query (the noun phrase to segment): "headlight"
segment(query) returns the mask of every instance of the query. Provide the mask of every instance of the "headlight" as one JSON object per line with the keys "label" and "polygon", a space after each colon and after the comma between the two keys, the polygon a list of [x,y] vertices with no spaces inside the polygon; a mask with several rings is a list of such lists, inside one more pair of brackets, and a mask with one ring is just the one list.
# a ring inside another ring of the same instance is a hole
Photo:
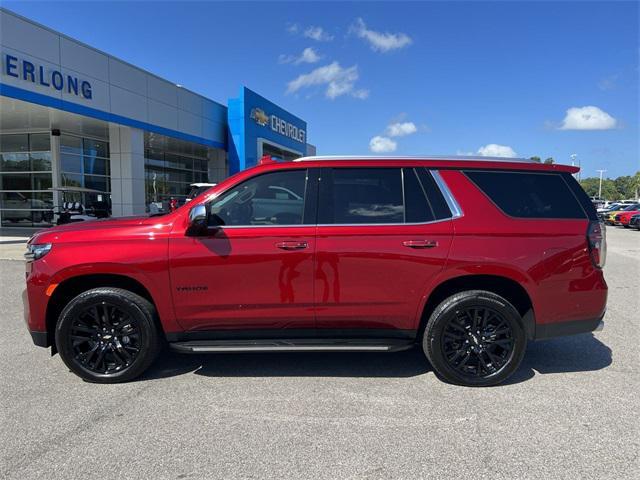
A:
{"label": "headlight", "polygon": [[47,243],[43,244],[27,244],[27,252],[23,255],[28,262],[40,259],[50,251],[52,247],[52,243]]}

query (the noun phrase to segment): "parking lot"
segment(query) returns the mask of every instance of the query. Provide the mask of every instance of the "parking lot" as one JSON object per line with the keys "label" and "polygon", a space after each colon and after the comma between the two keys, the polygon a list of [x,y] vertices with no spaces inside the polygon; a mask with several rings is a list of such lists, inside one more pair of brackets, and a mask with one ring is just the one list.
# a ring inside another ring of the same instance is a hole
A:
{"label": "parking lot", "polygon": [[[189,356],[167,353],[138,381],[120,385],[87,384],[68,372],[59,358],[33,346],[22,319],[23,262],[19,260],[0,260],[0,366],[2,373],[0,475],[4,478],[82,478],[92,476],[115,478],[509,478],[637,478],[640,426],[639,329],[640,323],[640,232],[609,227],[606,275],[610,290],[604,331],[531,344],[519,372],[506,385],[478,390],[447,385],[435,376],[419,349],[395,354],[252,354]],[[0,244],[0,258],[12,258],[16,243]]]}

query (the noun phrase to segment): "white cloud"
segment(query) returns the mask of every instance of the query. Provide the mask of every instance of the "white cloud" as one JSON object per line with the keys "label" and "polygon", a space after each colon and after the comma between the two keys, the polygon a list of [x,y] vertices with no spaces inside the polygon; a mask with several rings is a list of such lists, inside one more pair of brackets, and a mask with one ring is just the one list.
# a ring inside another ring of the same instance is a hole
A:
{"label": "white cloud", "polygon": [[501,157],[517,157],[516,153],[511,147],[502,145],[494,144],[487,144],[487,145],[480,147],[477,152],[480,156]]}
{"label": "white cloud", "polygon": [[350,32],[355,33],[358,37],[363,39],[368,42],[371,48],[375,51],[386,52],[408,46],[412,43],[412,39],[404,33],[397,33],[379,32],[368,29],[362,18],[357,18],[355,22],[351,27]]}
{"label": "white cloud", "polygon": [[390,138],[382,136],[375,136],[370,139],[369,146],[371,152],[377,153],[394,152],[397,147],[397,142],[396,142]]}
{"label": "white cloud", "polygon": [[299,25],[296,23],[289,23],[286,28],[287,32],[291,33],[292,34],[298,33],[299,29]]}
{"label": "white cloud", "polygon": [[606,130],[615,128],[617,124],[617,120],[610,115],[599,108],[594,106],[585,106],[583,107],[573,107],[568,109],[562,124],[558,129],[565,130]]}
{"label": "white cloud", "polygon": [[417,132],[417,126],[412,122],[397,122],[391,124],[387,126],[386,132],[388,136],[395,137],[404,136],[412,134]]}
{"label": "white cloud", "polygon": [[308,38],[318,41],[331,41],[334,37],[325,31],[322,27],[314,26],[310,26],[304,31],[303,35]]}
{"label": "white cloud", "polygon": [[310,64],[318,62],[322,57],[311,47],[306,47],[303,51],[299,56],[293,55],[280,55],[278,61],[282,64],[291,63],[297,65],[303,63],[308,63]]}
{"label": "white cloud", "polygon": [[350,95],[361,100],[368,97],[368,90],[354,88],[359,76],[357,64],[347,68],[342,68],[338,62],[333,63],[317,68],[307,74],[303,74],[288,83],[287,88],[287,93],[294,93],[302,89],[314,86],[326,86],[325,96],[331,99],[344,95]]}

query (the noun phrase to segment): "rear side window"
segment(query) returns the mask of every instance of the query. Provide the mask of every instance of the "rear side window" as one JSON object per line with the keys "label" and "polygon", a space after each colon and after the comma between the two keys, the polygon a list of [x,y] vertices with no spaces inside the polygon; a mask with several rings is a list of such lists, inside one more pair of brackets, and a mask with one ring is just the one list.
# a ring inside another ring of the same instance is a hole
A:
{"label": "rear side window", "polygon": [[598,216],[596,208],[585,191],[572,175],[569,173],[563,173],[562,175],[565,181],[572,191],[586,213],[588,218],[593,221],[598,221]]}
{"label": "rear side window", "polygon": [[452,213],[440,189],[433,178],[432,174],[428,172],[425,168],[416,168],[415,170],[419,177],[434,214],[435,219],[438,220],[452,217]]}
{"label": "rear side window", "polygon": [[422,168],[401,168],[331,168],[323,169],[318,212],[318,224],[382,224],[425,223],[438,219],[451,218],[451,213],[442,194],[430,174]]}
{"label": "rear side window", "polygon": [[403,195],[401,169],[397,168],[374,168],[370,169],[356,168],[327,169],[327,175],[323,174],[319,207],[319,224],[370,224],[403,223],[404,218]]}
{"label": "rear side window", "polygon": [[562,219],[571,218],[582,219],[586,217],[585,213],[576,197],[560,174],[552,173],[537,173],[490,171],[465,171],[466,175],[503,211],[512,217],[525,218],[551,218]]}

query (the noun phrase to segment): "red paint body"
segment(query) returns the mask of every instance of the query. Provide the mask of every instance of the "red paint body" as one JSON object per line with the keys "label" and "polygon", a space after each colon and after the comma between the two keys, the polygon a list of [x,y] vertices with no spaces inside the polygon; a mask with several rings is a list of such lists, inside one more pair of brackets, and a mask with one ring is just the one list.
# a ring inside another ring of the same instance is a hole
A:
{"label": "red paint body", "polygon": [[[56,227],[36,234],[31,243],[53,243],[51,251],[41,259],[27,264],[26,317],[31,332],[47,332],[48,287],[82,275],[113,274],[129,277],[144,286],[155,304],[165,333],[217,330],[266,329],[375,329],[418,330],[425,304],[436,287],[449,279],[470,275],[493,275],[516,281],[530,297],[536,325],[602,317],[606,304],[607,289],[602,270],[592,265],[586,238],[589,220],[557,220],[515,219],[504,214],[459,169],[465,168],[576,172],[575,168],[566,166],[483,161],[405,160],[400,165],[438,170],[463,212],[462,217],[420,225],[378,225],[221,228],[207,237],[186,236],[190,208],[256,174],[278,169],[334,167],[399,166],[399,160],[321,160],[289,163],[267,163],[239,173],[171,213],[160,217],[111,219]],[[403,241],[436,241],[437,247],[427,249],[405,248]],[[304,250],[283,250],[275,246],[281,242],[307,242]],[[196,285],[197,291],[179,290],[185,285]]]}
{"label": "red paint body", "polygon": [[640,213],[640,210],[635,210],[631,211],[626,211],[619,214],[620,215],[618,224],[622,226],[629,226],[630,221],[633,216],[639,213]]}

